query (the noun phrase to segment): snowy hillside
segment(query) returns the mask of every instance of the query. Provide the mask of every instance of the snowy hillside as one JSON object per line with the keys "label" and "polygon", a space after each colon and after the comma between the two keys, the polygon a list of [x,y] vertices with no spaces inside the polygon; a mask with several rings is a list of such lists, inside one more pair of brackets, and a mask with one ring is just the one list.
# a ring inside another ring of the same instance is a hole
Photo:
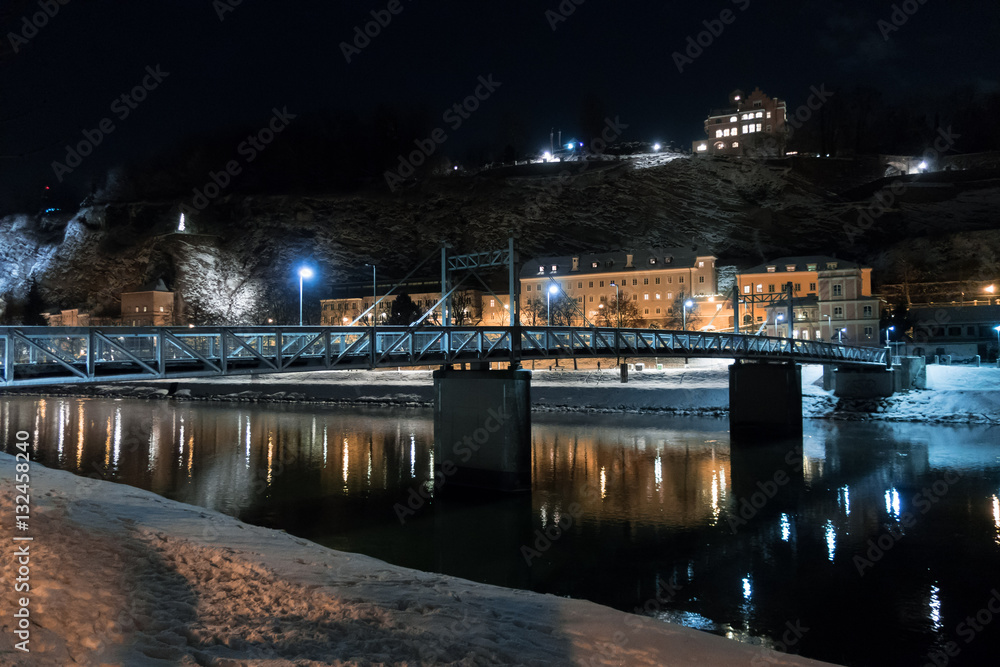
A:
{"label": "snowy hillside", "polygon": [[[318,270],[314,299],[339,283],[365,281],[364,262],[376,262],[380,277],[399,278],[446,240],[457,253],[505,247],[508,234],[515,233],[523,259],[538,254],[653,245],[697,245],[711,249],[724,263],[755,263],[772,256],[822,251],[874,264],[888,282],[897,269],[896,244],[904,244],[909,255],[923,238],[947,257],[952,235],[963,231],[974,235],[976,247],[987,250],[979,261],[965,252],[967,273],[993,270],[1000,243],[996,212],[1000,197],[1000,179],[994,171],[951,184],[903,183],[885,204],[874,207],[872,198],[850,200],[827,189],[851,180],[849,163],[828,161],[841,172],[834,178],[785,160],[770,165],[672,155],[623,160],[537,164],[435,178],[413,183],[391,195],[384,187],[349,195],[222,196],[202,212],[188,218],[186,234],[175,234],[182,201],[111,203],[81,209],[60,229],[41,232],[33,221],[23,217],[0,220],[2,273],[0,295],[23,296],[29,277],[36,276],[49,306],[78,307],[117,313],[116,298],[123,288],[161,277],[184,294],[187,312],[202,322],[252,322],[275,304],[287,306],[298,297],[294,271],[301,261],[312,262]],[[870,165],[859,162],[856,169],[871,172]],[[436,267],[432,261],[425,275],[433,277]]]}

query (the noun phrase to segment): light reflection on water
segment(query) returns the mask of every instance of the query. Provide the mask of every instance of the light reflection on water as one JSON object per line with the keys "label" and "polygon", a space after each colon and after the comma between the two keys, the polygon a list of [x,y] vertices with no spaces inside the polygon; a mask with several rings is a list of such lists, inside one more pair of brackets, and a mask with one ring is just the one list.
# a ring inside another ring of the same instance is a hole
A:
{"label": "light reflection on water", "polygon": [[[534,415],[531,493],[493,501],[461,502],[439,495],[433,484],[433,427],[429,412],[152,401],[11,398],[0,400],[0,418],[7,444],[27,423],[41,445],[35,459],[50,466],[127,483],[296,534],[336,548],[357,551],[403,565],[499,584],[589,599],[746,640],[758,638],[770,646],[797,620],[812,629],[789,650],[844,664],[914,664],[954,637],[953,628],[989,598],[1000,553],[1000,466],[994,432],[985,427],[951,428],[918,425],[808,422],[802,442],[732,448],[724,420],[624,416]],[[985,634],[949,664],[970,664],[999,645]],[[919,495],[948,474],[960,477],[925,513]],[[911,527],[901,525],[908,513],[917,519]]]}

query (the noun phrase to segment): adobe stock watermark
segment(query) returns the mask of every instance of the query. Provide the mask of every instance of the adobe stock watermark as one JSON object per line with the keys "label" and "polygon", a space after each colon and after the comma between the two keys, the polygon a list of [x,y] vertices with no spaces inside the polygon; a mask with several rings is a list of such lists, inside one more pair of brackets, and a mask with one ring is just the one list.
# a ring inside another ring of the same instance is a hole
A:
{"label": "adobe stock watermark", "polygon": [[912,16],[916,14],[923,5],[927,3],[927,0],[904,0],[904,2],[892,5],[892,11],[888,19],[878,19],[877,26],[884,40],[888,42],[891,34],[900,30],[908,21]]}
{"label": "adobe stock watermark", "polygon": [[[993,621],[996,615],[1000,615],[1000,591],[994,588],[990,591],[991,596],[982,607],[974,615],[970,615],[956,625],[955,632],[966,646],[974,641]],[[950,663],[952,658],[959,657],[963,647],[955,641],[948,641],[940,650],[932,649],[927,654],[927,661],[923,667],[945,667]]]}
{"label": "adobe stock watermark", "polygon": [[[409,178],[415,174],[417,169],[436,153],[440,145],[447,141],[449,136],[442,127],[438,127],[425,139],[413,140],[416,148],[407,155],[398,154],[398,166],[393,170],[387,170],[384,174],[385,181],[392,193]],[[442,119],[452,131],[458,131],[474,112],[502,86],[502,82],[494,80],[492,73],[485,77],[479,76],[477,85],[472,93],[443,112]]]}
{"label": "adobe stock watermark", "polygon": [[39,0],[37,4],[40,10],[32,14],[23,16],[21,22],[20,30],[16,32],[8,32],[7,37],[14,54],[18,54],[21,48],[25,46],[47,26],[50,20],[54,18],[59,14],[61,7],[68,5],[71,0]]}
{"label": "adobe stock watermark", "polygon": [[788,653],[788,649],[798,644],[811,628],[803,626],[801,618],[794,621],[786,621],[784,630],[779,641],[775,642],[774,646],[770,649],[761,648],[751,661],[751,667],[763,667],[767,665],[783,664],[787,661],[782,654]]}
{"label": "adobe stock watermark", "polygon": [[[779,488],[788,484],[791,478],[786,470],[780,468],[775,471],[770,479],[765,481],[757,481],[758,490],[748,497],[744,497],[738,500],[738,514],[729,514],[728,521],[729,527],[735,536],[739,527],[746,525],[777,495]],[[793,449],[786,453],[784,460],[792,472],[799,472],[803,467],[801,451]]]}
{"label": "adobe stock watermark", "polygon": [[[855,555],[852,560],[860,576],[865,576],[866,570],[872,567],[886,555],[905,535],[899,527],[910,528],[916,525],[918,517],[908,510],[899,515],[898,523],[887,528],[885,532],[875,539],[868,539],[867,543],[868,547],[864,556]],[[957,473],[948,472],[943,477],[913,496],[911,504],[920,510],[920,516],[925,515],[947,494],[951,487],[961,479]]]}
{"label": "adobe stock watermark", "polygon": [[546,10],[544,15],[552,31],[556,31],[560,23],[567,21],[569,17],[573,15],[578,7],[584,4],[587,0],[562,0],[556,8]]}
{"label": "adobe stock watermark", "polygon": [[181,210],[187,215],[204,210],[230,186],[234,178],[242,174],[244,166],[252,163],[298,115],[288,113],[287,106],[280,109],[274,107],[272,111],[272,117],[264,127],[249,136],[237,146],[236,153],[244,160],[231,159],[217,172],[209,171],[208,180],[204,186],[194,188],[190,203],[181,204]]}
{"label": "adobe stock watermark", "polygon": [[370,11],[372,20],[354,27],[352,42],[342,41],[339,46],[348,64],[377,38],[391,23],[395,17],[402,13],[405,8],[400,0],[389,0],[384,9]]}
{"label": "adobe stock watermark", "polygon": [[[451,453],[463,463],[467,463],[472,457],[489,439],[490,435],[500,430],[509,418],[509,411],[505,411],[505,407],[501,405],[487,410],[487,416],[482,425],[453,444]],[[401,525],[405,525],[407,519],[415,515],[433,496],[426,482],[415,488],[411,487],[405,503],[396,502],[393,509]],[[435,490],[444,486],[449,478],[457,472],[458,468],[454,458],[447,458],[434,473],[433,482]]]}
{"label": "adobe stock watermark", "polygon": [[618,115],[613,119],[605,117],[605,126],[599,137],[592,138],[589,145],[584,147],[584,159],[580,161],[581,166],[574,175],[569,168],[561,170],[555,179],[549,179],[543,187],[541,192],[525,207],[525,218],[534,220],[541,219],[544,208],[554,205],[557,197],[571,184],[573,180],[581,176],[589,170],[592,159],[601,157],[606,151],[608,146],[615,143],[629,126],[621,121]]}
{"label": "adobe stock watermark", "polygon": [[[687,44],[684,52],[676,51],[672,54],[673,62],[682,75],[685,67],[692,64],[724,33],[726,26],[732,25],[736,19],[737,15],[730,7],[721,11],[717,19],[706,19],[701,23],[706,29],[693,36],[687,35]],[[746,11],[751,5],[751,0],[729,0],[742,12]]]}
{"label": "adobe stock watermark", "polygon": [[213,8],[215,11],[220,22],[224,22],[227,14],[233,12],[242,4],[243,0],[213,0]]}
{"label": "adobe stock watermark", "polygon": [[[75,144],[65,146],[66,154],[62,162],[54,160],[51,166],[58,182],[62,183],[64,176],[70,174],[83,163],[83,159],[92,154],[96,148],[102,144],[106,137],[118,129],[111,117],[104,117],[94,129],[83,129],[82,139]],[[110,111],[120,122],[124,122],[171,73],[164,72],[159,64],[154,67],[146,66],[146,74],[138,84],[112,101]]]}
{"label": "adobe stock watermark", "polygon": [[[787,128],[786,135],[783,140],[786,143],[790,141],[796,131],[801,129],[836,93],[828,91],[824,82],[819,87],[815,85],[810,86],[809,95],[804,103],[791,112],[786,113],[786,122]],[[761,143],[747,148],[746,155],[753,157],[768,157],[780,155],[782,148],[778,138],[772,134],[764,134],[762,139],[753,137]]]}
{"label": "adobe stock watermark", "polygon": [[[897,178],[889,185],[884,187],[873,195],[871,204],[859,211],[857,220],[854,224],[845,223],[843,229],[848,238],[849,243],[853,244],[856,238],[873,226],[875,222],[889,211],[899,197],[906,193],[909,187],[906,182]],[[962,135],[954,132],[951,125],[945,129],[939,128],[938,134],[931,147],[925,150],[922,157],[927,162],[936,161],[940,155],[950,150]]]}

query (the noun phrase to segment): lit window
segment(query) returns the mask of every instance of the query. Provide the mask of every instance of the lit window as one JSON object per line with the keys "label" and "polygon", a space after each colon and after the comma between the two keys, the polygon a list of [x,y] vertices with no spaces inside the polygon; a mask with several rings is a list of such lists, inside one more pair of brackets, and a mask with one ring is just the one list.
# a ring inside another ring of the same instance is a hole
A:
{"label": "lit window", "polygon": [[766,112],[766,118],[771,118],[771,112],[770,111]]}
{"label": "lit window", "polygon": [[762,111],[758,111],[757,113],[756,111],[756,118],[761,118],[763,117],[763,113]]}
{"label": "lit window", "polygon": [[558,266],[554,264],[552,265],[551,266],[551,270],[552,272],[556,272],[558,267],[556,267]]}
{"label": "lit window", "polygon": [[[721,138],[723,135],[723,130],[719,129],[717,130],[716,131],[716,136],[717,138]],[[728,135],[728,130],[727,133]]]}
{"label": "lit window", "polygon": [[756,132],[761,132],[762,130],[762,125],[761,123],[757,123],[756,126]]}
{"label": "lit window", "polygon": [[490,306],[491,308],[495,307],[495,301],[496,300],[492,299],[490,301]]}
{"label": "lit window", "polygon": [[654,257],[650,257],[652,258],[649,258],[649,264],[654,265],[656,264],[656,260]]}
{"label": "lit window", "polygon": [[160,306],[159,309],[160,312],[164,312],[164,307],[162,306]]}
{"label": "lit window", "polygon": [[139,312],[139,308],[137,305],[135,308],[135,312],[137,313]]}
{"label": "lit window", "polygon": [[763,291],[763,285],[761,284],[757,284],[756,287],[756,293],[762,293]]}
{"label": "lit window", "polygon": [[649,296],[651,296],[647,293],[644,293],[644,300],[647,301],[649,300]]}
{"label": "lit window", "polygon": [[592,268],[596,268],[595,269],[599,267],[599,263],[597,262],[592,262],[591,264]]}
{"label": "lit window", "polygon": [[706,151],[707,149],[707,144],[700,144],[697,149],[699,152]]}
{"label": "lit window", "polygon": [[667,298],[668,300],[672,300],[673,298],[673,294],[672,292],[668,292],[667,294]]}
{"label": "lit window", "polygon": [[545,267],[543,266],[539,266],[539,271],[537,272],[541,273],[539,274],[544,273]]}
{"label": "lit window", "polygon": [[773,273],[776,271],[776,267],[774,266],[767,266],[767,272],[769,273]]}
{"label": "lit window", "polygon": [[654,296],[655,300],[660,300],[661,298],[661,294],[656,292]]}
{"label": "lit window", "polygon": [[143,311],[144,313],[147,312],[147,307],[145,306],[143,306]]}
{"label": "lit window", "polygon": [[732,116],[729,122],[733,123],[737,122],[737,118],[736,116]]}
{"label": "lit window", "polygon": [[750,294],[751,288],[749,285],[745,285],[743,288],[744,295],[745,294]]}
{"label": "lit window", "polygon": [[698,268],[704,268],[704,261],[699,261],[698,264]]}
{"label": "lit window", "polygon": [[816,271],[817,267],[818,266],[814,263],[809,263],[811,264],[807,264],[807,270],[810,271]]}
{"label": "lit window", "polygon": [[732,145],[733,148],[738,148],[739,146],[739,142],[733,142]]}

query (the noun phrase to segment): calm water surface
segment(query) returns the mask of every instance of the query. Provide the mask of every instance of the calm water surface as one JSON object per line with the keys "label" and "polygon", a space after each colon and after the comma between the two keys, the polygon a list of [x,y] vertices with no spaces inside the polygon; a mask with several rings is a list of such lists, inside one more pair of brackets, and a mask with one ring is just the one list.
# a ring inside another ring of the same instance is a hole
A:
{"label": "calm water surface", "polygon": [[[794,640],[788,651],[848,665],[926,665],[952,641],[951,665],[995,664],[1000,644],[1000,617],[987,610],[1000,580],[1000,430],[987,427],[955,427],[808,421],[802,441],[731,447],[726,420],[623,415],[533,415],[533,490],[516,496],[472,502],[433,494],[432,418],[430,412],[62,398],[9,398],[0,400],[0,417],[8,450],[15,430],[33,430],[40,446],[35,458],[45,465],[134,485],[176,500],[212,508],[256,524],[280,528],[330,547],[367,554],[401,565],[497,584],[580,598],[763,644]],[[421,487],[431,499],[417,504]]]}

